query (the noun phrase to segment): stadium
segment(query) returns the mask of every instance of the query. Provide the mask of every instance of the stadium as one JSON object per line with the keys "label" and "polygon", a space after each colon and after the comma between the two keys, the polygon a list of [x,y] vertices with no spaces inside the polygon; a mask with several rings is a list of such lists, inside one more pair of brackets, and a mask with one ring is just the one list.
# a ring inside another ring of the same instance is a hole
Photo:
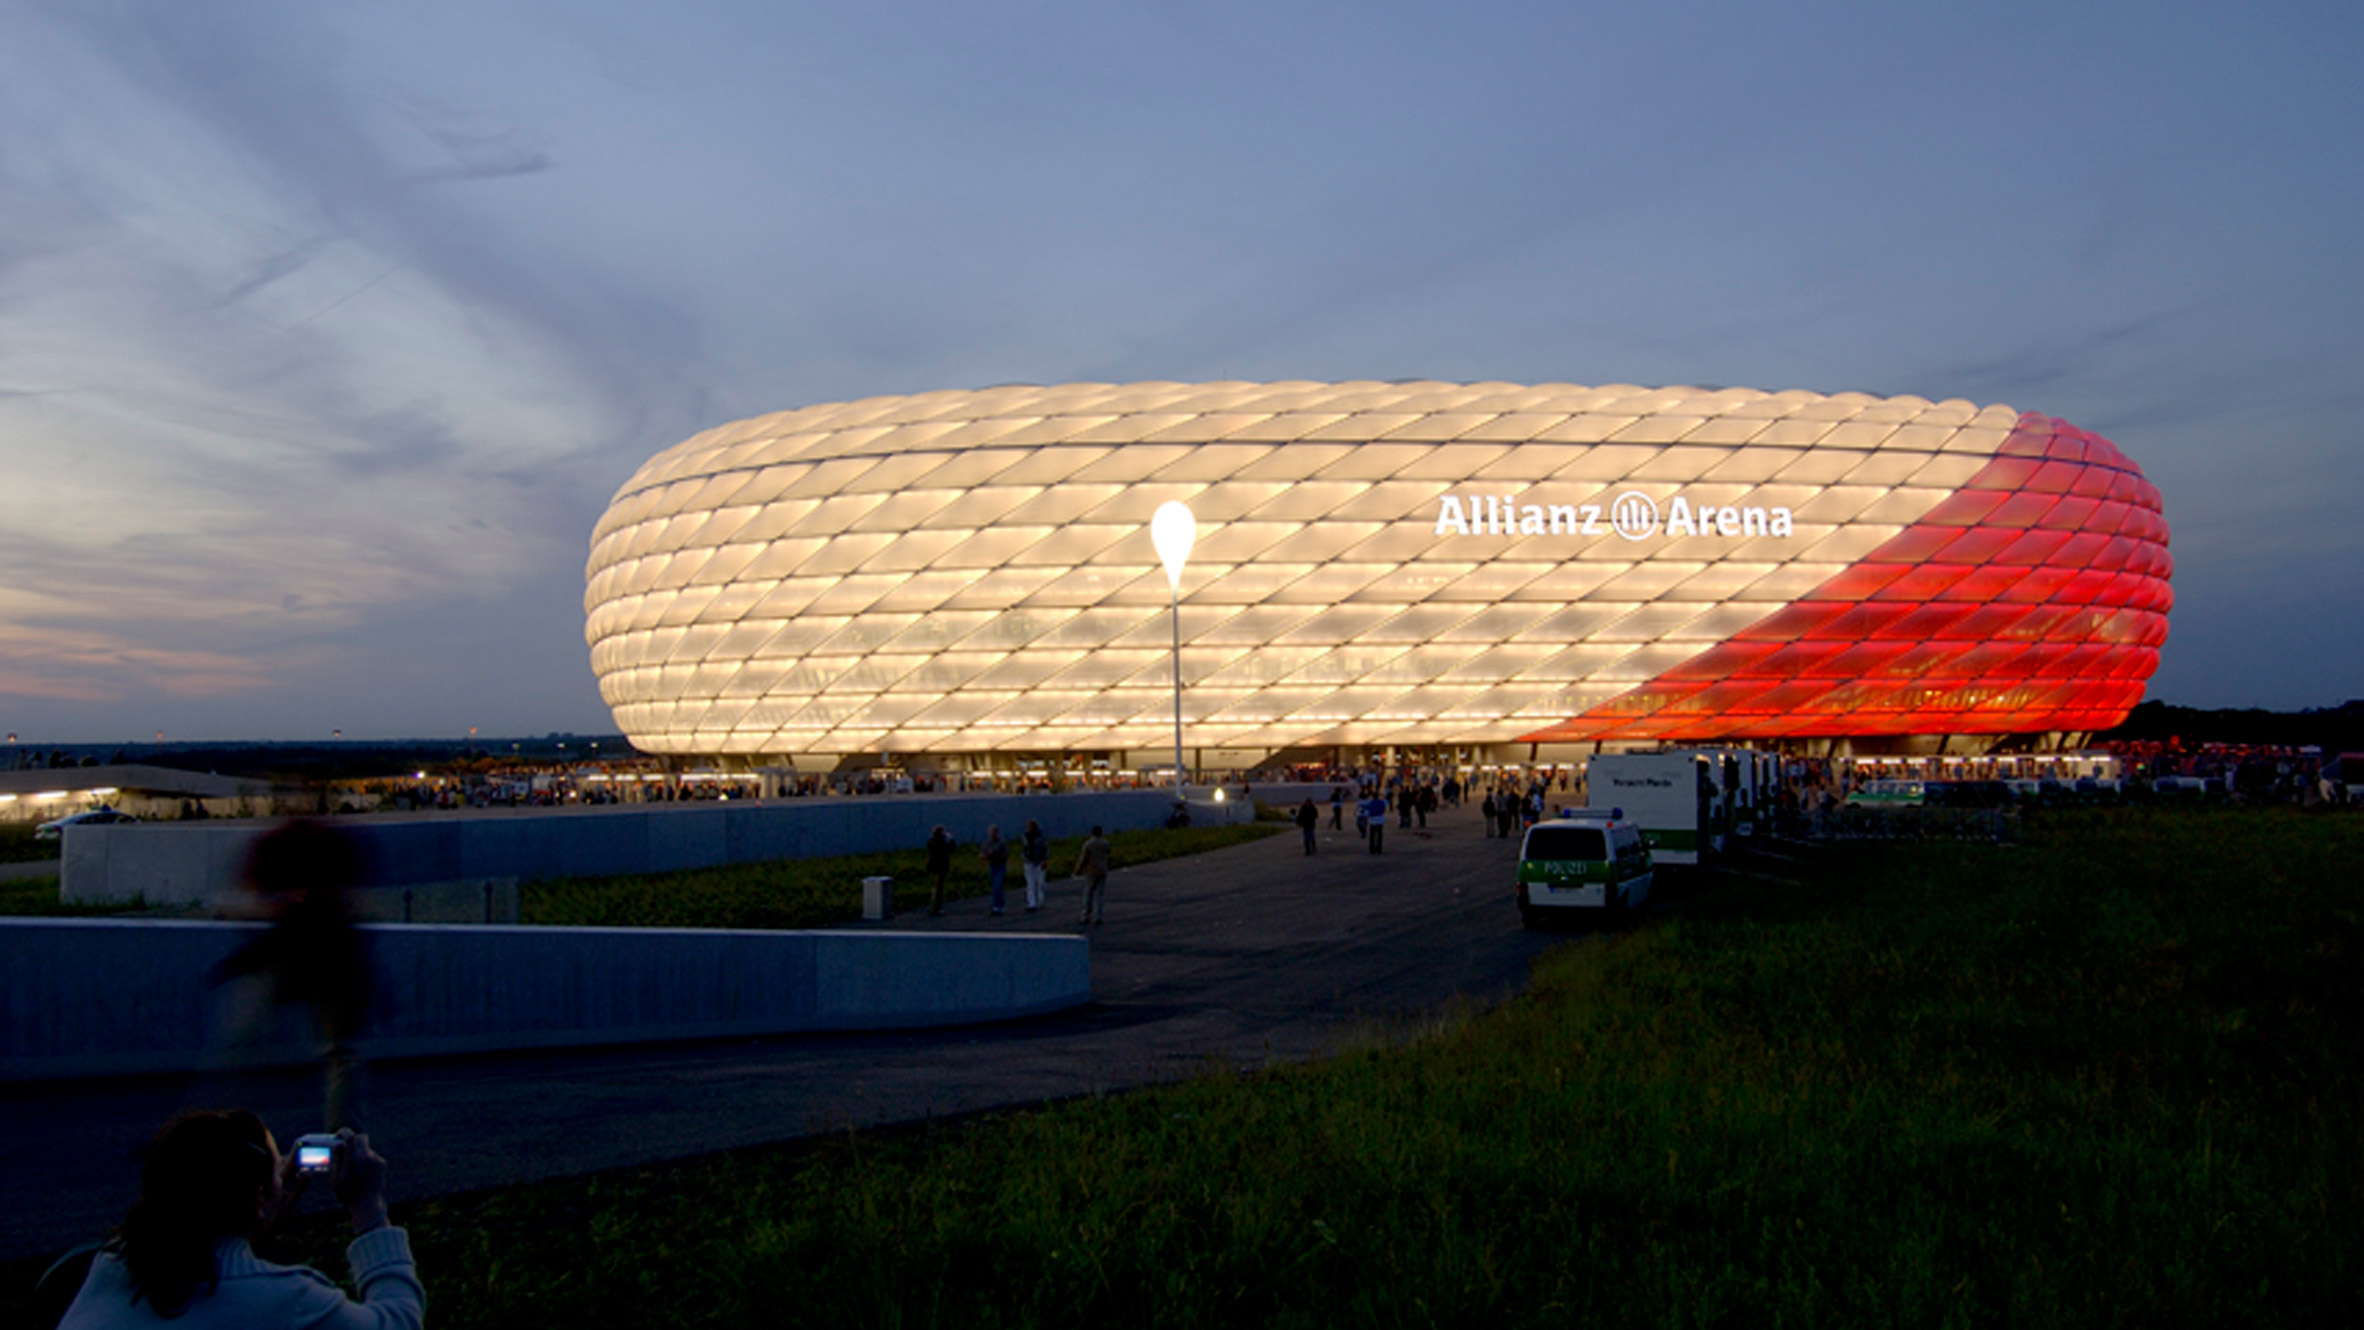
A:
{"label": "stadium", "polygon": [[[1546,760],[1659,742],[1733,742],[1833,755],[2057,751],[2117,722],[2141,697],[2167,632],[2172,567],[2159,493],[2109,441],[2042,414],[1956,400],[1678,387],[1352,382],[1006,386],[813,406],[719,426],[655,455],[621,488],[593,534],[585,598],[592,667],[620,729],[643,751],[740,767],[1014,770],[1079,760],[1128,771],[1172,763],[1177,632],[1189,763],[1207,770],[1355,760]],[[1174,603],[1149,530],[1152,512],[1172,499],[1189,505],[1199,528]]]}

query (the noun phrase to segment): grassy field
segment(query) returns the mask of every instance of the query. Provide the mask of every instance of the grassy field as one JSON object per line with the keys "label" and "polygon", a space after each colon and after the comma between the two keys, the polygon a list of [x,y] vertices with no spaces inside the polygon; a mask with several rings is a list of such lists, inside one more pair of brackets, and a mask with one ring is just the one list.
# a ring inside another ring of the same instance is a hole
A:
{"label": "grassy field", "polygon": [[[550,879],[523,884],[519,912],[524,923],[600,926],[790,929],[810,927],[860,917],[862,877],[880,875],[893,878],[900,912],[926,908],[928,888],[922,850],[728,866],[656,875]],[[1120,866],[1203,852],[1277,833],[1281,826],[1257,824],[1172,830],[1120,831],[1109,835],[1114,862]],[[981,895],[987,890],[986,870],[975,843],[958,846],[947,885],[947,898]],[[1083,838],[1053,840],[1049,865],[1054,878],[1072,870]],[[1014,907],[1022,902],[1023,878],[1014,841],[1006,888]]]}
{"label": "grassy field", "polygon": [[[1555,948],[1516,1002],[1328,1061],[921,1129],[877,1132],[406,1207],[438,1326],[1446,1325],[2195,1327],[2364,1325],[2364,1076],[2362,820],[2267,812],[2158,809],[2031,818],[2026,845],[1855,845],[1827,852],[1797,885],[1727,879],[1629,934]],[[313,1229],[307,1254],[340,1270],[327,1229]]]}
{"label": "grassy field", "polygon": [[39,840],[34,835],[38,824],[29,822],[0,824],[0,863],[13,863],[45,860],[56,861],[59,857],[62,840]]}

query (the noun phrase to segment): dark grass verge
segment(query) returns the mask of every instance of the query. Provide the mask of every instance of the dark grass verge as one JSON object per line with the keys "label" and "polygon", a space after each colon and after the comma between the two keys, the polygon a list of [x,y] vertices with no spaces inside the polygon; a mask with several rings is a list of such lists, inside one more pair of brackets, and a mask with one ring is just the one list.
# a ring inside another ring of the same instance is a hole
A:
{"label": "dark grass verge", "polygon": [[144,908],[140,902],[113,904],[66,904],[59,899],[60,883],[56,876],[0,879],[0,917],[74,917],[122,914]]}
{"label": "dark grass verge", "polygon": [[[1544,956],[1526,996],[1393,1048],[945,1126],[869,1133],[404,1207],[439,1326],[1046,1325],[2299,1326],[2364,1324],[2364,1141],[2356,1130],[2364,1013],[2358,990],[2364,822],[2272,812],[2130,811],[2043,817],[2021,847],[1931,844],[1840,847],[1796,885],[1741,879],[1695,892],[1677,916]],[[310,1258],[341,1270],[329,1228],[301,1232]]]}
{"label": "dark grass verge", "polygon": [[60,858],[62,840],[40,840],[35,835],[37,823],[18,823],[0,824],[0,863],[55,861]]}
{"label": "dark grass verge", "polygon": [[[763,929],[796,929],[823,925],[860,917],[862,878],[875,875],[893,877],[898,908],[903,912],[927,906],[928,884],[922,849],[909,851],[734,865],[655,875],[547,879],[524,883],[520,895],[520,919],[528,924]],[[1275,834],[1285,828],[1261,823],[1216,827],[1122,831],[1109,835],[1116,868],[1209,851]],[[981,895],[987,890],[986,869],[976,843],[958,846],[946,891],[947,899]],[[1055,880],[1073,869],[1082,837],[1053,840],[1049,868]],[[1014,839],[1006,888],[1013,900],[1023,893],[1023,876]]]}

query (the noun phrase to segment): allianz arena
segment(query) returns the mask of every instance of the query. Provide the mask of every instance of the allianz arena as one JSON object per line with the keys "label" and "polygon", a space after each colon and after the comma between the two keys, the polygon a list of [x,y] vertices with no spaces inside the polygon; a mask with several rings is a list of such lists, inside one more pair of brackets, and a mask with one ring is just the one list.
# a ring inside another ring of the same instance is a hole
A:
{"label": "allianz arena", "polygon": [[621,730],[643,751],[810,769],[877,761],[989,770],[1057,756],[1147,767],[1172,751],[1174,665],[1168,584],[1149,537],[1150,514],[1169,499],[1187,502],[1199,524],[1179,598],[1184,726],[1195,764],[1236,768],[1365,752],[1535,757],[1662,741],[1736,741],[1855,753],[2057,746],[2116,723],[2141,697],[2167,631],[2171,564],[2159,493],[2110,442],[2047,416],[1955,400],[1677,387],[1414,383],[1231,383],[1016,386],[825,404],[720,426],[658,454],[624,484],[593,534],[586,599],[592,665]]}

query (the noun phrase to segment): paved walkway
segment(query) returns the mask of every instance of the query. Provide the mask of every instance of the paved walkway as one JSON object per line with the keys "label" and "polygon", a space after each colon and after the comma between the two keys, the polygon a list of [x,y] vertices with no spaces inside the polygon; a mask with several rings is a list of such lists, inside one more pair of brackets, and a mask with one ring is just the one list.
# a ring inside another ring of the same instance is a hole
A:
{"label": "paved walkway", "polygon": [[[1092,930],[1094,1003],[1075,1012],[995,1026],[879,1035],[834,1035],[421,1061],[374,1068],[372,1134],[391,1162],[390,1193],[399,1200],[670,1159],[825,1132],[1030,1104],[1187,1077],[1218,1059],[1239,1067],[1318,1056],[1348,1038],[1390,1028],[1463,994],[1494,1001],[1523,986],[1532,958],[1552,941],[1522,932],[1510,898],[1512,844],[1484,837],[1474,812],[1442,813],[1426,834],[1388,828],[1385,855],[1369,856],[1346,829],[1326,830],[1317,856],[1305,857],[1295,830],[1251,845],[1117,871],[1109,883],[1105,924]],[[104,1233],[136,1193],[136,1154],[158,1123],[183,1106],[252,1105],[285,1137],[306,1129],[317,1104],[315,1078],[275,1072],[213,1079],[0,1087],[0,1260],[48,1251]],[[1058,878],[1044,913],[990,917],[982,896],[954,902],[940,920],[909,911],[893,927],[1041,931],[1074,929],[1081,884]],[[960,870],[982,876],[972,855]]]}

